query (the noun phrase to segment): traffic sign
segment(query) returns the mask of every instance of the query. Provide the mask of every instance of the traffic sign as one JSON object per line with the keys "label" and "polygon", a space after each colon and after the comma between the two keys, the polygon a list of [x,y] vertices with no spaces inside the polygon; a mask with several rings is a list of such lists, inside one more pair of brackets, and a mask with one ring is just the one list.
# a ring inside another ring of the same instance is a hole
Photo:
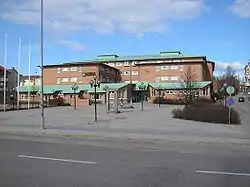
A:
{"label": "traffic sign", "polygon": [[232,106],[234,104],[234,100],[230,97],[231,98],[227,98],[226,102],[228,106]]}
{"label": "traffic sign", "polygon": [[230,86],[229,87],[228,86],[226,90],[229,95],[233,94],[235,90],[234,87]]}

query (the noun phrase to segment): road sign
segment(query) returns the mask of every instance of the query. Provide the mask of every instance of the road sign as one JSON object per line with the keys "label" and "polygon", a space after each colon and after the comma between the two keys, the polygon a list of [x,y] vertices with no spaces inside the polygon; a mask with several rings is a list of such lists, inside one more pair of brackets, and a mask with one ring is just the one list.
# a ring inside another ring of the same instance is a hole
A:
{"label": "road sign", "polygon": [[230,97],[231,98],[227,98],[226,102],[228,106],[232,106],[234,104],[234,100]]}
{"label": "road sign", "polygon": [[235,90],[234,87],[230,86],[229,87],[228,86],[226,90],[229,95],[233,94]]}

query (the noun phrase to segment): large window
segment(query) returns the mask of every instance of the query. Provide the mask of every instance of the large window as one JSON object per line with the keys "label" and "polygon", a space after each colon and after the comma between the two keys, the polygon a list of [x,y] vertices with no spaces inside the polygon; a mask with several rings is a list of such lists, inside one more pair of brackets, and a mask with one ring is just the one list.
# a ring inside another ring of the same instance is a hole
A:
{"label": "large window", "polygon": [[77,77],[71,77],[70,80],[70,82],[77,82]]}
{"label": "large window", "polygon": [[129,61],[125,61],[127,62],[124,62],[124,66],[129,66],[130,65]]}
{"label": "large window", "polygon": [[61,82],[66,83],[64,82],[69,82],[69,78],[65,77],[63,78],[61,78]]}

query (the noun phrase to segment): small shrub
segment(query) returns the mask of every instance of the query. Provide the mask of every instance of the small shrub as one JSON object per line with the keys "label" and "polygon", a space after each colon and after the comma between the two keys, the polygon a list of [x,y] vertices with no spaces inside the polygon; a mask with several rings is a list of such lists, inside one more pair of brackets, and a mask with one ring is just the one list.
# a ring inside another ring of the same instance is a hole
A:
{"label": "small shrub", "polygon": [[[181,109],[174,109],[172,112],[173,117],[176,118],[190,120],[204,122],[215,123],[219,123],[228,124],[229,118],[228,120],[229,109],[228,107],[221,105],[208,104],[206,105],[194,105],[186,106],[185,108]],[[231,115],[231,124],[240,124],[241,122],[240,117],[238,112],[232,108],[230,113]]]}

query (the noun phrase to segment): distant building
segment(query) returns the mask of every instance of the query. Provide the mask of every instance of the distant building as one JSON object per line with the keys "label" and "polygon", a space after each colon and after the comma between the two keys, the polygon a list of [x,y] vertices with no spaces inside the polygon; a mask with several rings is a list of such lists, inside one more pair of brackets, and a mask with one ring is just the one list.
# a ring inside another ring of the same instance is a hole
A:
{"label": "distant building", "polygon": [[[16,100],[16,92],[18,76],[18,72],[16,71],[14,67],[10,69],[6,69],[6,104],[12,104],[12,102]],[[4,74],[5,68],[1,66],[0,67],[0,104],[3,104],[4,102]]]}
{"label": "distant building", "polygon": [[245,82],[244,80],[245,84],[244,82],[245,88],[245,92],[248,93],[249,92],[250,94],[250,62],[245,66],[244,71]]}

